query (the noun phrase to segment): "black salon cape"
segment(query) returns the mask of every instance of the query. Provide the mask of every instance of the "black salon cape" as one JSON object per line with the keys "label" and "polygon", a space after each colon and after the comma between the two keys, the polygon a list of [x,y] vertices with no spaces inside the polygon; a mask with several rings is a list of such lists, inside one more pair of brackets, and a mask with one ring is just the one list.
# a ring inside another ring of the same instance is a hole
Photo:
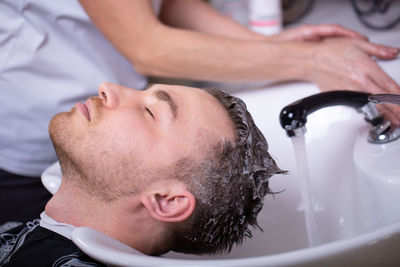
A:
{"label": "black salon cape", "polygon": [[9,267],[13,266],[17,267],[28,266],[49,266],[53,267],[70,266],[107,266],[96,261],[85,254],[70,240],[62,236],[39,225],[40,220],[34,220],[34,221],[23,224],[8,231],[0,234],[0,266]]}

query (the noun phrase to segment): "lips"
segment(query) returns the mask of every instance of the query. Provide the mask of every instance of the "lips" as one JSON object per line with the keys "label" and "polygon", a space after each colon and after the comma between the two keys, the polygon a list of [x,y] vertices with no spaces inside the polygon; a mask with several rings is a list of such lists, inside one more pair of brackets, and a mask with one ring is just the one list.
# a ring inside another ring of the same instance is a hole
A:
{"label": "lips", "polygon": [[90,115],[88,107],[89,102],[88,101],[90,100],[87,100],[85,104],[81,103],[80,102],[75,105],[77,109],[78,110],[82,113],[87,120],[90,121]]}

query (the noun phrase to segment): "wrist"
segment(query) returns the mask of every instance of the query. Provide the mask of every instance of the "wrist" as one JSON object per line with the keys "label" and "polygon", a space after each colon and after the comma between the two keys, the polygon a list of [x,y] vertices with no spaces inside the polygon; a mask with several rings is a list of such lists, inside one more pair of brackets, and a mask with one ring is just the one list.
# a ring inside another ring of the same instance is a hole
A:
{"label": "wrist", "polygon": [[304,42],[299,42],[293,41],[291,42],[283,42],[278,44],[279,49],[278,56],[277,60],[283,63],[284,69],[283,67],[282,79],[295,79],[307,81],[312,81],[312,74],[315,69],[314,66],[314,45],[310,43]]}
{"label": "wrist", "polygon": [[295,42],[294,45],[296,46],[295,50],[295,54],[297,57],[296,59],[298,63],[298,67],[297,72],[295,75],[301,80],[312,82],[313,80],[313,74],[315,71],[315,44],[307,42]]}

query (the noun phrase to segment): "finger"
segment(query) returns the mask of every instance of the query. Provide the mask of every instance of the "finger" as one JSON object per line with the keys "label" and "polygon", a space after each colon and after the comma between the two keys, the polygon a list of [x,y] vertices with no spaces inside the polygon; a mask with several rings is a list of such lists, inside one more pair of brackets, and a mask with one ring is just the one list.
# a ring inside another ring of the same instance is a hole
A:
{"label": "finger", "polygon": [[383,117],[391,122],[396,127],[400,125],[400,111],[398,107],[398,106],[393,105],[389,104],[380,104],[378,105],[377,106],[378,110],[380,111]]}
{"label": "finger", "polygon": [[383,92],[381,93],[400,94],[400,86],[388,75],[381,69],[377,63],[372,61],[372,63],[369,68],[369,78],[374,81],[375,84],[381,88]]}
{"label": "finger", "polygon": [[399,105],[389,104],[387,105],[390,105],[390,109],[393,110],[394,115],[397,119],[397,122],[394,122],[396,126],[400,126],[400,107]]}
{"label": "finger", "polygon": [[381,59],[391,59],[395,58],[398,54],[399,52],[399,48],[382,45],[364,41],[359,41],[361,42],[357,42],[358,46],[370,55],[373,56],[377,57]]}
{"label": "finger", "polygon": [[[391,104],[379,104],[377,106],[380,112],[382,113],[383,117],[390,121],[394,124],[396,125],[400,125],[400,106],[395,105]],[[365,83],[365,87],[366,86],[363,90],[374,94],[381,93],[386,93],[386,91],[379,86],[375,81],[369,78],[368,78]]]}
{"label": "finger", "polygon": [[313,26],[314,28],[314,32],[320,36],[327,37],[350,37],[362,39],[366,41],[369,39],[364,35],[339,25],[330,24],[328,25],[323,25]]}

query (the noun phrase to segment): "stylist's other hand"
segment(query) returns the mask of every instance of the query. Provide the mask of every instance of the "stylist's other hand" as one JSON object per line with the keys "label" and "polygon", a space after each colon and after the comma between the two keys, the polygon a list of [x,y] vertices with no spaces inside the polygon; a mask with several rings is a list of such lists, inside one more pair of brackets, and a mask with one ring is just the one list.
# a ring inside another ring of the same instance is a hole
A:
{"label": "stylist's other hand", "polygon": [[362,39],[367,41],[367,37],[357,32],[344,27],[339,25],[329,24],[327,25],[304,25],[289,29],[285,30],[279,34],[271,36],[271,41],[320,41],[326,38],[337,37],[349,37]]}
{"label": "stylist's other hand", "polygon": [[[388,60],[396,58],[399,52],[398,48],[375,44],[359,38],[329,38],[315,44],[312,50],[308,67],[308,79],[313,82],[323,91],[344,89],[368,92],[374,94],[390,93],[391,94],[400,94],[400,86],[380,68],[373,58]],[[385,104],[378,107],[385,117],[395,124],[400,126],[400,106],[396,105]]]}

